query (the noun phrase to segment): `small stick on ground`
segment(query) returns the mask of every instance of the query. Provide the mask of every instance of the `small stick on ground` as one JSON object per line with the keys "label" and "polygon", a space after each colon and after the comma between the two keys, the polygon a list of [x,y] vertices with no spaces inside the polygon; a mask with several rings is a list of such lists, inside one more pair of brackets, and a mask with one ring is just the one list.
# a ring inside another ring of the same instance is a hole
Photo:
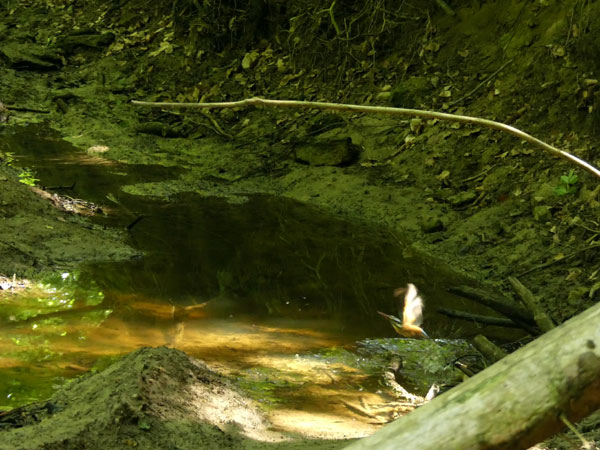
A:
{"label": "small stick on ground", "polygon": [[591,450],[595,448],[577,429],[568,419],[564,413],[560,413],[559,417],[577,438],[581,441],[581,449]]}
{"label": "small stick on ground", "polygon": [[472,95],[478,90],[485,85],[513,61],[513,59],[510,59],[500,66],[497,70],[487,77],[473,89],[466,94],[460,98],[450,103],[449,106],[453,106],[459,103],[468,98]]}
{"label": "small stick on ground", "polygon": [[593,244],[588,247],[578,250],[567,255],[559,259],[553,259],[546,263],[540,264],[518,274],[517,277],[520,278],[533,272],[539,270],[549,267],[555,264],[564,262],[568,259],[590,250],[600,247],[600,244]]}
{"label": "small stick on ground", "polygon": [[513,321],[526,331],[533,335],[539,334],[539,331],[533,326],[534,322],[532,317],[528,310],[525,309],[510,299],[497,294],[493,294],[485,291],[467,286],[449,287],[450,292],[475,301],[491,308],[507,317]]}
{"label": "small stick on ground", "polygon": [[539,306],[537,301],[531,291],[524,286],[516,277],[509,277],[508,280],[527,308],[532,312],[534,320],[538,326],[543,332],[547,332],[556,327],[555,326],[552,320],[544,310]]}
{"label": "small stick on ground", "polygon": [[455,16],[455,11],[443,0],[436,0],[436,2],[440,7],[446,14],[451,16]]}
{"label": "small stick on ground", "polygon": [[404,398],[410,402],[415,406],[422,404],[426,401],[424,398],[417,395],[413,394],[408,391],[396,381],[396,375],[402,366],[402,360],[398,357],[393,357],[389,365],[385,370],[383,376],[384,382],[394,393],[394,394],[400,398]]}
{"label": "small stick on ground", "polygon": [[462,319],[482,324],[511,328],[520,328],[520,325],[517,324],[511,319],[474,314],[462,311],[444,308],[439,308],[436,310],[440,313],[450,317]]}
{"label": "small stick on ground", "polygon": [[477,335],[473,340],[473,344],[477,349],[481,353],[492,363],[498,361],[508,355],[505,351],[490,341],[483,335]]}

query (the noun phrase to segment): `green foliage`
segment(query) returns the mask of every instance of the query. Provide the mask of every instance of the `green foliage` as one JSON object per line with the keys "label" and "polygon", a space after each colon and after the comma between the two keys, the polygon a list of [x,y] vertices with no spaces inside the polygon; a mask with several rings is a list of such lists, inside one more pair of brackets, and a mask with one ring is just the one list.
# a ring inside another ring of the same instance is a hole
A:
{"label": "green foliage", "polygon": [[35,186],[35,183],[40,180],[36,178],[34,173],[31,169],[25,168],[24,167],[19,174],[19,180],[20,182],[29,186]]}
{"label": "green foliage", "polygon": [[569,173],[560,177],[560,184],[555,188],[555,192],[559,195],[575,194],[578,188],[576,185],[578,181],[578,177],[573,170],[570,170]]}
{"label": "green foliage", "polygon": [[0,152],[0,163],[1,165],[12,166],[12,165],[14,161],[14,153],[12,152]]}
{"label": "green foliage", "polygon": [[[35,183],[40,180],[35,177],[35,173],[29,168],[24,168],[20,170],[18,177],[20,182],[29,186],[35,186]],[[11,167],[15,167],[14,160],[15,162],[14,153],[10,152],[0,152],[0,165]]]}

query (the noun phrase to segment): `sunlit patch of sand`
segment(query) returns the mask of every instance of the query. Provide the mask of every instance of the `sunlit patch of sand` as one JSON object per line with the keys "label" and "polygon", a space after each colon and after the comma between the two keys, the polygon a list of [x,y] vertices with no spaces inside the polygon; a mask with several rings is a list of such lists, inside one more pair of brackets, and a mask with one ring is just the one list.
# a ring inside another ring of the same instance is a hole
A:
{"label": "sunlit patch of sand", "polygon": [[322,413],[308,412],[292,409],[278,409],[270,414],[269,419],[277,430],[293,433],[297,433],[310,438],[327,439],[344,439],[359,438],[371,435],[380,427],[372,424],[365,421],[328,413]]}

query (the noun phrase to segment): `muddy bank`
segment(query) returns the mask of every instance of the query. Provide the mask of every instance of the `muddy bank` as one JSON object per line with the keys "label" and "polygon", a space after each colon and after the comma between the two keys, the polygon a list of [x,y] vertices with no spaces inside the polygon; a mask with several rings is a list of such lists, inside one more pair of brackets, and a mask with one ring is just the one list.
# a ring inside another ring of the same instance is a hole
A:
{"label": "muddy bank", "polygon": [[30,277],[50,272],[66,270],[87,261],[102,261],[128,259],[140,253],[124,243],[125,232],[94,225],[82,216],[58,209],[51,200],[18,180],[19,172],[15,169],[0,166],[0,182],[3,186],[0,190],[0,260],[2,267],[1,272],[11,276],[16,273],[19,277]]}

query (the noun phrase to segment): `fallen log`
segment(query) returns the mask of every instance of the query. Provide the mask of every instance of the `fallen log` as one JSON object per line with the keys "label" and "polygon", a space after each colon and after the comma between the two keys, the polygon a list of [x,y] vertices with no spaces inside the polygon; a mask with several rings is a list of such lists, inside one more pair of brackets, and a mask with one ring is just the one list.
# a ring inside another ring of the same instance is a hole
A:
{"label": "fallen log", "polygon": [[575,423],[600,407],[600,303],[555,328],[466,381],[423,406],[386,426],[371,436],[357,441],[345,448],[351,450],[384,449],[462,449],[526,449],[560,431],[565,426],[562,417]]}

